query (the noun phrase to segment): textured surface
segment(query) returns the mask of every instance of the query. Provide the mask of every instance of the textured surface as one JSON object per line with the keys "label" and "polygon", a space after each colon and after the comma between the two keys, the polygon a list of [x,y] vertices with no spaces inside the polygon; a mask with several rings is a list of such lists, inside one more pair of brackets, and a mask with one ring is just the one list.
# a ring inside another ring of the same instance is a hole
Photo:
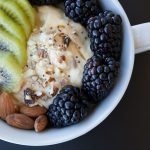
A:
{"label": "textured surface", "polygon": [[55,127],[63,127],[71,125],[78,123],[84,118],[87,116],[88,105],[87,104],[87,98],[79,88],[69,85],[64,87],[60,90],[60,91],[58,95],[54,98],[53,104],[50,105],[47,114],[47,116],[52,126],[53,125]]}
{"label": "textured surface", "polygon": [[37,6],[43,5],[56,4],[62,1],[60,0],[29,0],[32,5],[39,5]]}
{"label": "textured surface", "polygon": [[87,26],[88,34],[89,37],[91,42],[90,46],[92,51],[95,53],[106,55],[112,56],[116,59],[119,60],[120,56],[122,39],[122,20],[120,16],[116,14],[111,11],[104,11],[103,13],[99,13],[99,15],[92,17],[88,20]]}
{"label": "textured surface", "polygon": [[84,67],[83,77],[82,82],[82,86],[86,93],[91,97],[91,101],[95,101],[95,102],[103,100],[108,94],[111,90],[115,84],[116,78],[118,75],[120,65],[118,64],[121,64],[112,57],[108,57],[104,59],[100,55],[98,56],[94,56],[87,60],[87,62]]}
{"label": "textured surface", "polygon": [[95,13],[96,15],[99,11],[99,9],[98,8],[95,0],[65,0],[65,12],[66,16],[67,16],[76,22],[78,22],[84,25],[85,26],[86,26],[87,20],[91,17],[95,16]]}
{"label": "textured surface", "polygon": [[[150,68],[150,52],[148,52],[140,55],[136,55],[135,64],[133,75],[130,84],[126,93],[120,104],[118,106],[108,118],[100,125],[89,133],[73,141],[58,145],[54,146],[42,147],[27,147],[15,145],[0,141],[0,149],[10,150],[71,150],[85,150],[83,149],[90,150],[150,150],[150,98],[149,100],[150,94],[149,90],[150,80],[150,71],[147,70]],[[121,1],[129,17],[132,24],[136,24],[144,22],[150,21],[150,10],[149,12],[150,0],[120,0]]]}

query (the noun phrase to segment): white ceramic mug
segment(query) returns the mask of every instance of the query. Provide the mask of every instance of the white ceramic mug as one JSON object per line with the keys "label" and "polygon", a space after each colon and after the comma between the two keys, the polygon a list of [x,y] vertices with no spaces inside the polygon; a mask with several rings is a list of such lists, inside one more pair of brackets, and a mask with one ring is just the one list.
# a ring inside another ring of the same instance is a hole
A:
{"label": "white ceramic mug", "polygon": [[78,137],[88,132],[94,128],[98,125],[112,112],[119,102],[124,94],[126,90],[130,80],[133,68],[134,63],[134,59],[135,53],[137,53],[145,51],[149,49],[150,49],[150,23],[138,25],[133,27],[132,28],[129,22],[129,21],[125,12],[118,1],[119,0],[100,0],[104,9],[107,10],[111,10],[115,12],[116,13],[121,15],[123,19],[123,49],[121,63],[121,70],[120,75],[116,84],[113,90],[109,95],[95,110],[92,114],[79,124],[64,128],[60,129],[51,129],[47,130],[44,132],[40,133],[36,133],[33,131],[28,131],[16,129],[9,126],[5,123],[1,121],[0,122],[0,139],[13,143],[24,145],[38,146],[47,145],[51,145],[64,142]]}

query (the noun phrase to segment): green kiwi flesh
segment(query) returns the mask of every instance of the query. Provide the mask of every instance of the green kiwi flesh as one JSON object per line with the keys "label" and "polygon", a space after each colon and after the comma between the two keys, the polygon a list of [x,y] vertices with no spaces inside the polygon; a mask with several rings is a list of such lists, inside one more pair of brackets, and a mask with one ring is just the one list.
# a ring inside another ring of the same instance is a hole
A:
{"label": "green kiwi flesh", "polygon": [[7,13],[8,16],[10,17],[23,28],[26,35],[26,38],[28,38],[31,32],[32,28],[30,22],[28,18],[24,12],[21,8],[15,1],[11,0],[0,0],[0,9]]}
{"label": "green kiwi flesh", "polygon": [[0,8],[0,27],[1,27],[3,28],[15,37],[17,38],[24,43],[25,46],[26,42],[26,38],[24,30],[16,23],[2,10]]}
{"label": "green kiwi flesh", "polygon": [[17,61],[12,53],[8,52],[4,52],[0,51],[0,89],[1,91],[12,92],[17,92],[19,91],[21,86],[22,78],[23,75],[21,66],[17,63]]}
{"label": "green kiwi flesh", "polygon": [[22,9],[24,12],[24,14],[25,12],[27,16],[30,21],[30,22],[32,26],[33,29],[35,25],[35,11],[31,5],[28,0],[14,0]]}
{"label": "green kiwi flesh", "polygon": [[26,65],[27,61],[27,51],[25,45],[24,47],[24,43],[21,43],[18,39],[14,37],[6,31],[4,29],[0,28],[0,51],[9,51],[13,53],[17,60],[19,64],[23,67]]}

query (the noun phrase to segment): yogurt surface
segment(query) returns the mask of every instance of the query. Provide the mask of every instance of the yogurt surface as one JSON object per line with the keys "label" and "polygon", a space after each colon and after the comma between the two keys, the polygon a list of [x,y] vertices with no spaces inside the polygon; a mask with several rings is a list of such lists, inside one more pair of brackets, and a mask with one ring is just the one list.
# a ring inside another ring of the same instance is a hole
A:
{"label": "yogurt surface", "polygon": [[36,99],[32,102],[31,106],[35,105],[39,105],[47,107],[52,103],[54,98],[62,87],[66,85],[73,85],[79,87],[81,86],[84,66],[88,58],[92,57],[92,53],[90,49],[90,42],[86,31],[84,27],[79,24],[74,22],[67,18],[62,10],[51,6],[43,6],[37,8],[37,24],[28,42],[28,49],[27,47],[28,55],[28,63],[25,69],[24,78],[24,82],[21,90],[17,93],[15,95],[18,99],[24,102],[24,90],[28,88],[34,91]]}

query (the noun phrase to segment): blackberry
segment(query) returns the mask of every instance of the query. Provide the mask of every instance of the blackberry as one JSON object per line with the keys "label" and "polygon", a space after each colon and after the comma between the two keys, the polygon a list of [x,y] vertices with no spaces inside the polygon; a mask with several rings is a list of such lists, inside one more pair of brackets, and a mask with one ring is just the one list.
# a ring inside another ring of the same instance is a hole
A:
{"label": "blackberry", "polygon": [[84,67],[84,70],[82,82],[82,87],[87,94],[89,95],[93,102],[97,102],[100,101],[107,96],[109,92],[113,86],[115,82],[115,80],[118,74],[119,68],[119,62],[118,62],[113,58],[112,57],[102,58],[103,57],[99,55],[99,57],[94,55],[94,56],[89,59],[88,60]]}
{"label": "blackberry", "polygon": [[65,0],[65,12],[66,16],[67,16],[73,20],[73,21],[78,22],[85,26],[87,22],[90,17],[94,16],[99,13],[98,4],[97,6],[96,0]]}
{"label": "blackberry", "polygon": [[121,53],[122,34],[122,20],[120,16],[115,14],[111,11],[106,11],[104,12],[99,14],[98,16],[92,17],[89,19],[87,25],[88,35],[90,39],[91,43],[91,49],[95,54],[99,54],[104,56],[107,57],[112,56],[119,61]]}
{"label": "blackberry", "polygon": [[44,5],[57,4],[63,1],[61,0],[29,0],[29,2],[33,5],[38,5],[39,6]]}
{"label": "blackberry", "polygon": [[65,86],[54,99],[53,104],[50,105],[48,110],[47,115],[51,124],[55,127],[63,127],[78,123],[80,121],[87,115],[88,109],[88,105],[87,98],[79,88],[68,85],[69,86]]}

